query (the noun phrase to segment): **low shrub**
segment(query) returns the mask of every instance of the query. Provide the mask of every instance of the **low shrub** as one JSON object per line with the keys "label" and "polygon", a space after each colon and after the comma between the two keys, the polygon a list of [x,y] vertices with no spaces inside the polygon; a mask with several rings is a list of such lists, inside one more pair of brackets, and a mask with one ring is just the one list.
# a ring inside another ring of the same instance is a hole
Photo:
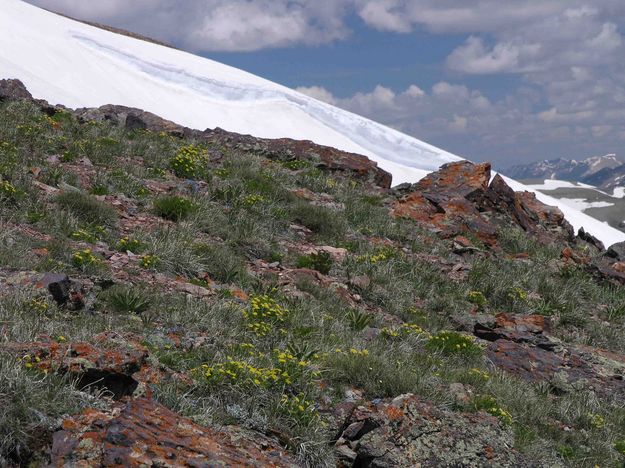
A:
{"label": "low shrub", "polygon": [[207,172],[208,156],[206,150],[196,145],[190,145],[180,148],[179,150],[170,162],[170,166],[177,177],[186,179],[205,178],[209,172]]}
{"label": "low shrub", "polygon": [[106,294],[106,302],[115,312],[122,313],[142,314],[148,310],[151,304],[150,299],[142,292],[134,288],[119,287],[109,290]]}
{"label": "low shrub", "polygon": [[332,267],[333,261],[331,255],[327,252],[321,251],[323,252],[315,253],[308,255],[300,256],[297,261],[297,268],[305,268],[312,269],[318,271],[323,274],[328,274]]}
{"label": "low shrub", "polygon": [[189,216],[196,208],[196,204],[191,200],[182,196],[164,196],[154,200],[154,210],[157,215],[165,219],[176,222]]}
{"label": "low shrub", "polygon": [[347,313],[345,317],[349,325],[353,330],[357,331],[361,331],[365,329],[371,323],[373,319],[372,315],[361,311],[356,309],[352,309]]}
{"label": "low shrub", "polygon": [[332,239],[341,238],[345,235],[346,228],[344,220],[339,213],[322,206],[318,206],[303,202],[298,202],[291,209],[291,215],[293,220],[303,225],[315,233],[325,238]]}
{"label": "low shrub", "polygon": [[112,207],[90,195],[81,192],[67,191],[58,195],[55,200],[58,206],[71,212],[75,217],[84,222],[96,225],[113,226],[117,219],[117,215],[115,211]]}

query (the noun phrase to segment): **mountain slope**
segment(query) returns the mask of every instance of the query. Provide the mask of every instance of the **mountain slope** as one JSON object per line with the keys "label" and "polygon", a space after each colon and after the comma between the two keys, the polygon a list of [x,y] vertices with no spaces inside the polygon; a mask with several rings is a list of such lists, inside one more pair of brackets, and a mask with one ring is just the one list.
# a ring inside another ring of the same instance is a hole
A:
{"label": "mountain slope", "polygon": [[[0,78],[17,78],[24,82],[35,97],[73,107],[95,107],[110,103],[139,108],[192,128],[223,128],[227,130],[267,138],[287,137],[306,140],[367,156],[393,175],[393,183],[414,182],[443,164],[461,159],[457,156],[377,123],[321,102],[279,85],[234,68],[180,51],[120,35],[62,17],[17,0],[3,0],[0,17]],[[625,234],[570,208],[547,196],[539,194],[539,199],[545,203],[559,206],[575,228],[583,227],[598,237],[607,245],[625,240]],[[523,185],[509,181],[515,190],[524,190]]]}
{"label": "mountain slope", "polygon": [[625,361],[623,306],[625,302],[625,251],[616,247],[607,252],[589,236],[575,236],[559,210],[543,205],[529,192],[513,192],[500,176],[492,178],[489,163],[451,162],[414,184],[389,189],[389,176],[364,157],[303,141],[261,139],[220,130],[194,131],[137,109],[115,106],[72,111],[33,100],[21,82],[0,80],[0,466],[329,466],[621,466],[625,453],[622,433]]}

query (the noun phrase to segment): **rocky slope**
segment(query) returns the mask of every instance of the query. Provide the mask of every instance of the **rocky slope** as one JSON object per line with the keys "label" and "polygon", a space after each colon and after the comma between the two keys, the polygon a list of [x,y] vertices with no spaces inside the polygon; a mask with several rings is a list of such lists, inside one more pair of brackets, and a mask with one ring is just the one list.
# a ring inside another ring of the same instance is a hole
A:
{"label": "rocky slope", "polygon": [[419,182],[390,189],[390,176],[367,158],[305,141],[260,139],[219,130],[193,131],[144,111],[116,106],[72,110],[35,100],[18,81],[0,81],[0,466],[60,466],[622,466],[625,454],[624,374],[625,248],[618,244],[608,250],[585,232],[575,233],[558,209],[543,205],[530,192],[514,192],[500,176],[491,180],[489,164],[449,163]]}

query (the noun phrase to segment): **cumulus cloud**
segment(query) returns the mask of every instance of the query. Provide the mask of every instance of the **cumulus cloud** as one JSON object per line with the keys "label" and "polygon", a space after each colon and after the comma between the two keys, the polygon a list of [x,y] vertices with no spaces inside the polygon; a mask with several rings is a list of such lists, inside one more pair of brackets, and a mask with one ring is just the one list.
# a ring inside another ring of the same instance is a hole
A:
{"label": "cumulus cloud", "polygon": [[313,98],[326,103],[333,105],[337,105],[337,100],[330,91],[322,87],[318,86],[313,86],[309,87],[299,87],[295,90]]}
{"label": "cumulus cloud", "polygon": [[29,0],[34,4],[83,19],[102,22],[148,35],[194,51],[228,51],[233,52],[250,51],[301,44],[314,45],[331,42],[346,37],[350,31],[344,20],[348,5],[344,0],[318,0],[311,2],[304,0],[183,0],[110,0],[99,2],[86,2],[82,0]]}

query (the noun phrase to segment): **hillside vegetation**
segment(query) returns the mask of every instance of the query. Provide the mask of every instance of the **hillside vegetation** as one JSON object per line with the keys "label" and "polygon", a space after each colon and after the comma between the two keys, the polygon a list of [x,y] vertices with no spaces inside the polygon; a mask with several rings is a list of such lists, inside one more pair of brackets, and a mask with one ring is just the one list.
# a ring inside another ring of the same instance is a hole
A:
{"label": "hillside vegetation", "polygon": [[305,142],[262,140],[221,131],[193,132],[137,110],[111,108],[72,111],[33,100],[17,82],[3,82],[0,95],[0,466],[108,466],[201,466],[213,464],[266,466],[622,466],[625,457],[624,265],[615,250],[611,258],[591,236],[575,237],[562,217],[527,195],[516,195],[501,181],[489,185],[489,166],[454,163],[417,185],[390,189],[388,175],[363,158]]}

